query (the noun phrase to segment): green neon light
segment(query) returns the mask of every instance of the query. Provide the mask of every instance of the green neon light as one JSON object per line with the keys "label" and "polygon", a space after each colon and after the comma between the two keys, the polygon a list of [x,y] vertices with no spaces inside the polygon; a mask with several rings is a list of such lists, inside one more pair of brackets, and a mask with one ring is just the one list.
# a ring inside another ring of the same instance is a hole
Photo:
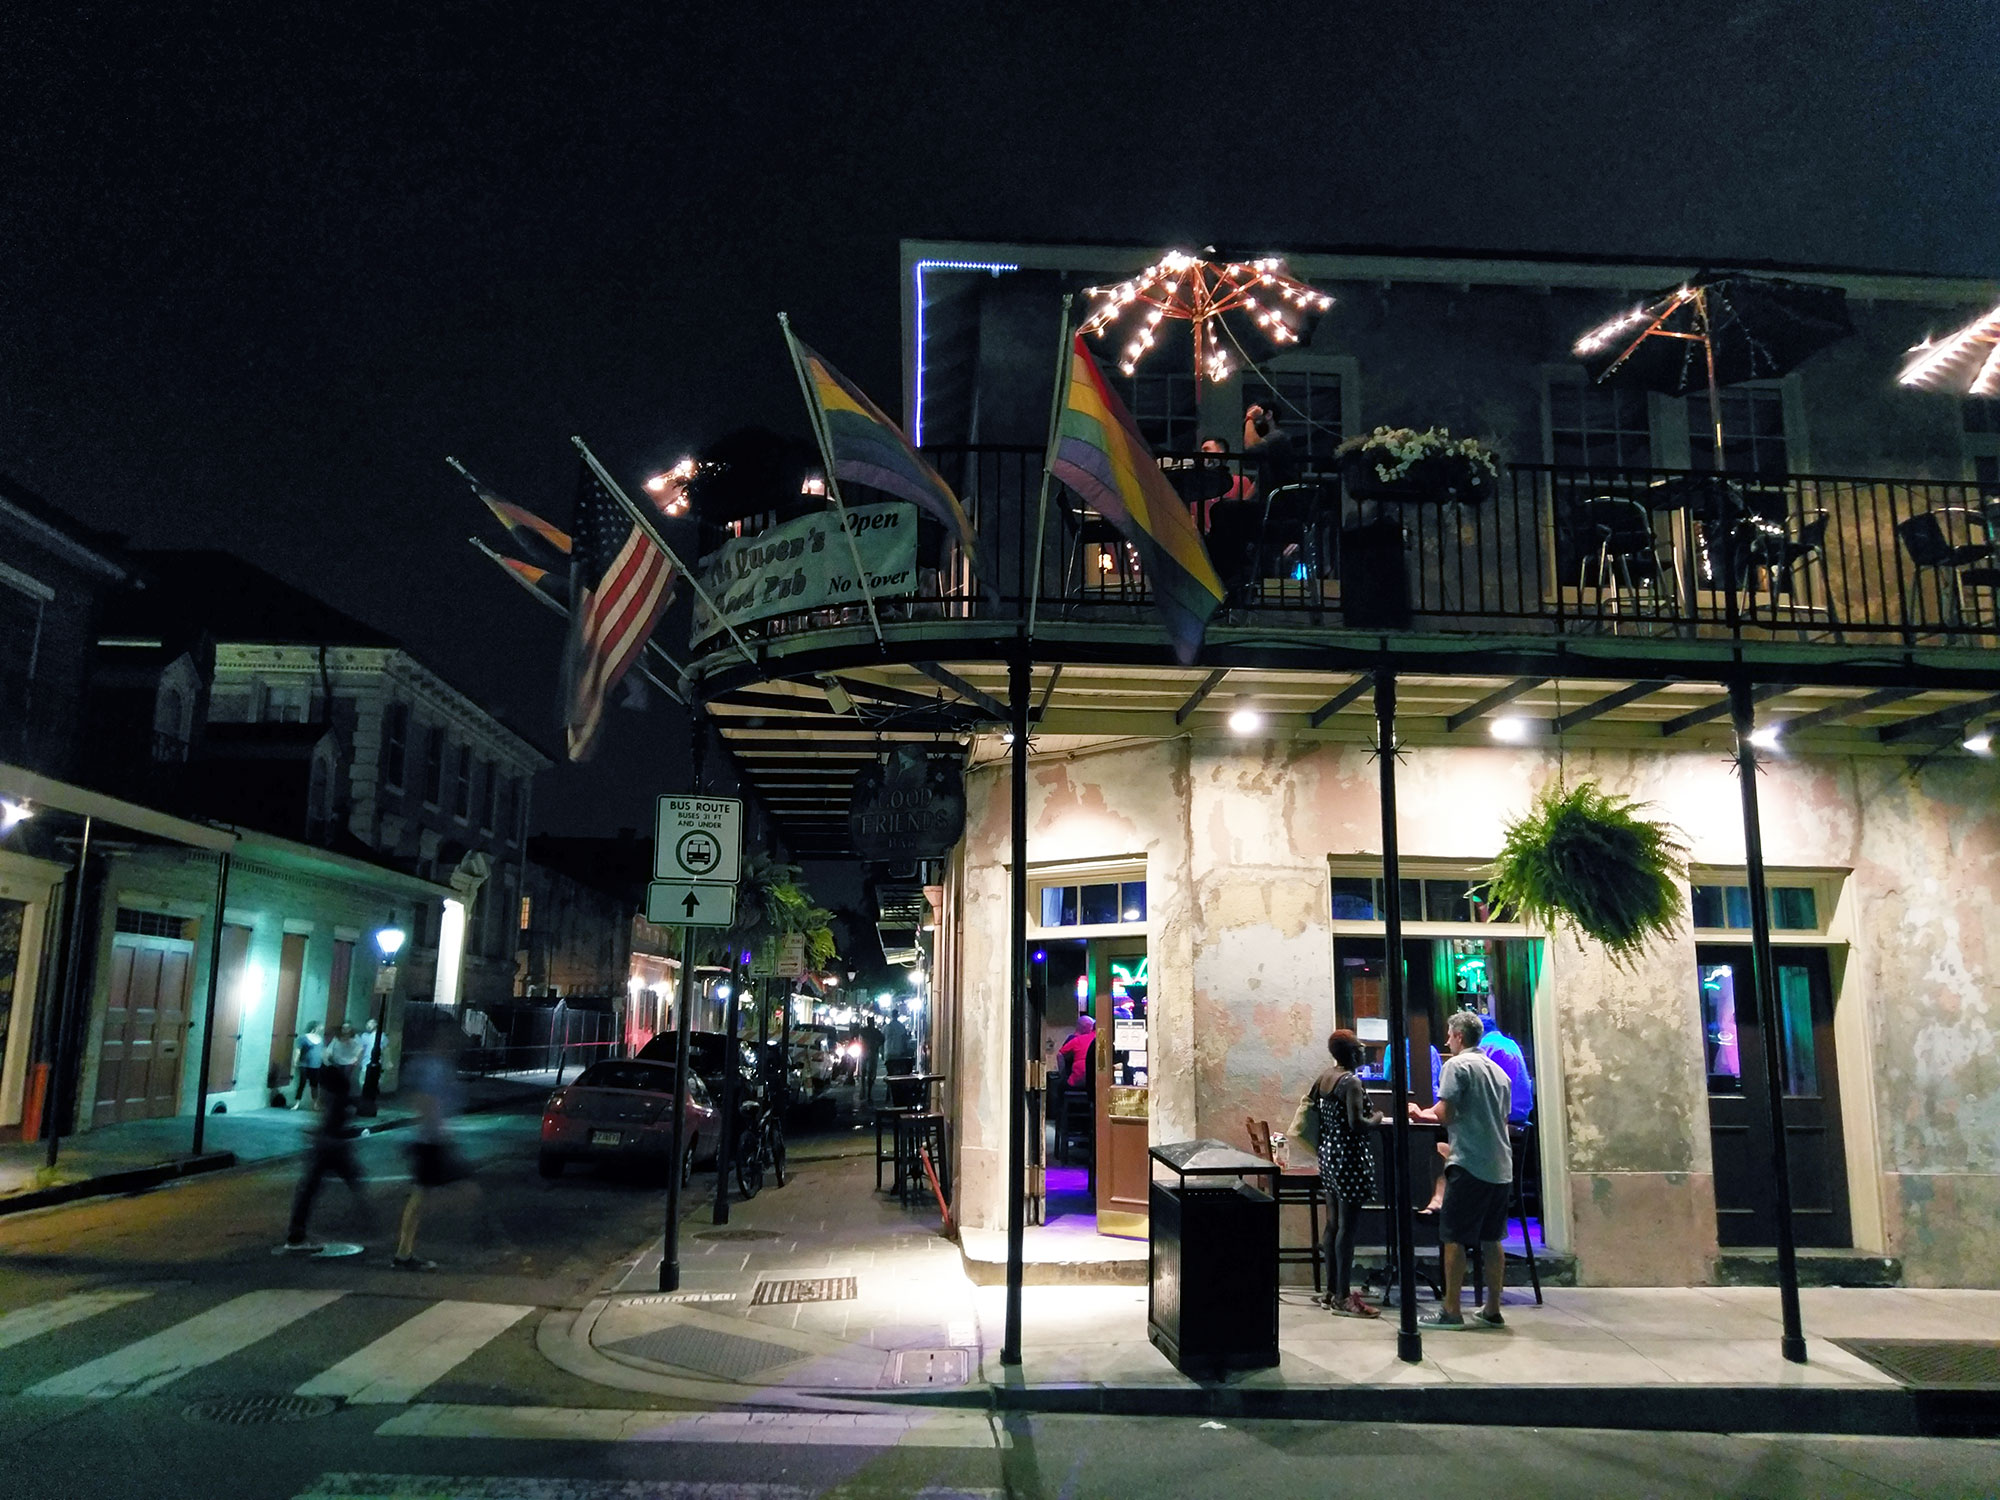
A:
{"label": "green neon light", "polygon": [[1139,958],[1135,967],[1113,960],[1110,965],[1114,982],[1129,987],[1148,984],[1149,956]]}

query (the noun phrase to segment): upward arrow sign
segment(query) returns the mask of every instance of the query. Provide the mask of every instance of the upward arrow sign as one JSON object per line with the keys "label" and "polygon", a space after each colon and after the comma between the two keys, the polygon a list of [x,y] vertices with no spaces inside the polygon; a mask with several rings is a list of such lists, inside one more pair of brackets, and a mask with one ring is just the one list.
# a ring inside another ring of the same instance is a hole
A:
{"label": "upward arrow sign", "polygon": [[684,900],[681,904],[686,915],[691,917],[701,904],[700,900],[693,891],[689,890]]}

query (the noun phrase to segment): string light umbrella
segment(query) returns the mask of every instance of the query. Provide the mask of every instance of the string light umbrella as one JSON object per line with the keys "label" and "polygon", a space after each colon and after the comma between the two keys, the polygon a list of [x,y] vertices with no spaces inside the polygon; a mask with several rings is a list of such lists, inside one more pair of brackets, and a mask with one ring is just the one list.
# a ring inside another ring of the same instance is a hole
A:
{"label": "string light umbrella", "polygon": [[1784,375],[1821,349],[1855,332],[1840,287],[1728,272],[1703,273],[1669,291],[1655,294],[1578,338],[1573,350],[1597,383],[1619,382],[1680,397],[1706,388],[1713,433],[1716,470],[1724,468],[1721,387]]}
{"label": "string light umbrella", "polygon": [[1905,387],[1951,390],[1970,397],[1987,398],[2000,397],[2000,306],[1939,341],[1928,338],[1907,352],[1898,380]]}
{"label": "string light umbrella", "polygon": [[1301,342],[1303,322],[1330,307],[1334,299],[1285,273],[1283,258],[1271,257],[1219,264],[1182,251],[1169,251],[1143,272],[1117,285],[1085,289],[1097,302],[1079,330],[1100,339],[1115,325],[1127,321],[1131,333],[1118,359],[1121,372],[1129,377],[1161,338],[1161,325],[1169,320],[1189,323],[1193,340],[1193,370],[1197,393],[1204,377],[1213,385],[1226,381],[1233,369],[1220,335],[1234,336],[1220,320],[1227,314],[1242,313],[1256,330],[1278,347]]}

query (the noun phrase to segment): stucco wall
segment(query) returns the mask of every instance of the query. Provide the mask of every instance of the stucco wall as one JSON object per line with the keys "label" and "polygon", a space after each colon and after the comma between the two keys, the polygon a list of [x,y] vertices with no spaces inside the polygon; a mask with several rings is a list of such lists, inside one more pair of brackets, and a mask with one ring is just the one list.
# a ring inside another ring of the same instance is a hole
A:
{"label": "stucco wall", "polygon": [[[1856,758],[1770,762],[1760,784],[1767,859],[1774,865],[1850,871],[1828,941],[1852,944],[1838,981],[1844,1116],[1858,1245],[1902,1256],[1911,1282],[2000,1283],[2000,1059],[1992,1004],[2000,937],[2000,778],[1992,764],[1949,758],[1916,772],[1902,759]],[[1153,970],[1155,1141],[1199,1134],[1239,1140],[1245,1115],[1282,1120],[1318,1064],[1333,1011],[1327,856],[1380,854],[1376,766],[1365,746],[1173,741],[1038,760],[1030,771],[1030,865],[1144,854]],[[1715,1224],[1693,936],[1683,934],[1621,973],[1595,947],[1559,937],[1546,943],[1543,988],[1560,1068],[1544,1118],[1556,1211],[1587,1281],[1628,1283],[1701,1281],[1713,1267]],[[970,776],[964,912],[962,1214],[973,1225],[1000,1223],[1004,1107],[1008,806],[1004,766]],[[1505,824],[1557,770],[1554,755],[1536,750],[1458,747],[1415,749],[1400,762],[1400,836],[1405,857],[1461,860],[1490,858]],[[1654,803],[1687,834],[1696,863],[1728,868],[1744,860],[1737,789],[1730,762],[1711,747],[1668,752],[1602,750],[1568,755],[1566,772]]]}

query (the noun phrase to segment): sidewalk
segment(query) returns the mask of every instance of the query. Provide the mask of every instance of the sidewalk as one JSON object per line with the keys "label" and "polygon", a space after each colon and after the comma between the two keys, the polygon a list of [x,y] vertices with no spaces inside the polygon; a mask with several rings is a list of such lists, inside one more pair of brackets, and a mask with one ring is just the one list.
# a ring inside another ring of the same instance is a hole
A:
{"label": "sidewalk", "polygon": [[[136,1191],[178,1177],[302,1153],[315,1116],[311,1110],[267,1109],[207,1116],[202,1155],[192,1154],[193,1116],[182,1116],[121,1123],[62,1138],[54,1173],[46,1169],[46,1141],[0,1144],[0,1215],[103,1194]],[[465,1081],[468,1110],[480,1111],[547,1094],[553,1085],[553,1071]],[[416,1117],[391,1095],[381,1099],[377,1116],[356,1121],[363,1135],[399,1128]]]}
{"label": "sidewalk", "polygon": [[789,1185],[735,1206],[727,1228],[711,1228],[706,1213],[683,1224],[681,1291],[658,1293],[659,1242],[621,1268],[608,1293],[579,1310],[551,1314],[538,1337],[543,1353],[571,1373],[618,1388],[733,1405],[850,1406],[857,1399],[1014,1409],[1705,1430],[1888,1432],[1995,1430],[2000,1424],[2000,1384],[1951,1392],[1910,1387],[1833,1340],[2000,1341],[2000,1290],[1807,1289],[1802,1296],[1810,1362],[1791,1366],[1780,1357],[1778,1293],[1764,1288],[1548,1288],[1539,1307],[1528,1289],[1507,1289],[1508,1329],[1425,1334],[1420,1364],[1399,1361],[1394,1308],[1379,1321],[1336,1318],[1310,1304],[1308,1287],[1283,1292],[1278,1367],[1210,1383],[1184,1377],[1147,1341],[1145,1287],[1124,1285],[1029,1286],[1024,1298],[1023,1364],[1009,1369],[998,1362],[1005,1289],[973,1285],[956,1245],[939,1235],[936,1208],[907,1210],[873,1191],[873,1162],[867,1153],[800,1164]]}

